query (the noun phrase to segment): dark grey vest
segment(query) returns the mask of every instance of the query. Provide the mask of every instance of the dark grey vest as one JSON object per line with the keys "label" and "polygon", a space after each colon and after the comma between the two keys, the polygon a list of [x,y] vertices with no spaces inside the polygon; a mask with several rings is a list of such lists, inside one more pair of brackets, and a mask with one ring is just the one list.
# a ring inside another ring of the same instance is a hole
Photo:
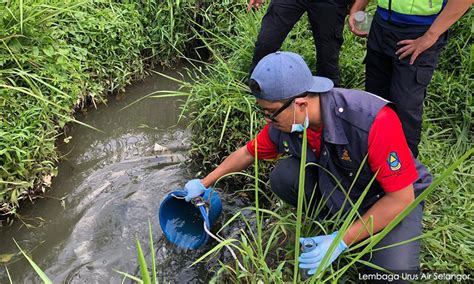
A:
{"label": "dark grey vest", "polygon": [[[323,123],[323,131],[321,143],[321,150],[319,160],[309,148],[307,152],[307,162],[320,164],[318,175],[318,187],[329,209],[334,213],[344,206],[343,211],[350,210],[351,204],[345,200],[348,195],[354,204],[368,185],[374,175],[366,159],[368,152],[368,138],[370,129],[378,112],[389,102],[379,97],[363,91],[335,88],[330,91],[320,95],[321,115]],[[280,153],[287,153],[295,157],[301,157],[302,141],[302,133],[288,133],[282,132],[270,125],[269,132],[271,141],[277,146]],[[359,209],[362,214],[375,203],[384,193],[380,185],[374,180]],[[424,166],[417,160],[415,160],[420,179],[414,184],[416,196],[428,187],[432,180],[431,176]],[[360,172],[354,183],[354,180],[360,168]]]}

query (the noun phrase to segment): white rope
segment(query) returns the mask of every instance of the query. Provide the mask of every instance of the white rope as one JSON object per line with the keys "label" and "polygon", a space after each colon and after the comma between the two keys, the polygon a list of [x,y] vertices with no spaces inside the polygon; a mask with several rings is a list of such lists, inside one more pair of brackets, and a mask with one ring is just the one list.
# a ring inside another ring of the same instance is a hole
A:
{"label": "white rope", "polygon": [[[233,249],[228,245],[224,245],[230,252],[233,257],[242,271],[248,272],[239,261]],[[204,229],[207,234],[220,243],[222,243],[222,240],[221,240],[211,232],[210,231],[207,227],[205,220],[204,223]],[[181,199],[185,199],[184,197],[180,197],[173,194],[170,195],[174,197],[174,198]],[[206,204],[204,203],[197,203],[196,206],[203,206]],[[209,209],[206,207],[205,207],[207,215],[209,213]]]}
{"label": "white rope", "polygon": [[[235,253],[232,248],[228,245],[224,245],[230,252],[233,257],[242,271],[248,272],[239,261]],[[207,234],[220,243],[222,243],[222,241],[216,236],[209,231],[207,227],[206,222],[204,222],[204,230],[205,230]]]}
{"label": "white rope", "polygon": [[183,197],[177,196],[172,193],[170,195],[175,198],[178,199],[185,199],[185,197]]}

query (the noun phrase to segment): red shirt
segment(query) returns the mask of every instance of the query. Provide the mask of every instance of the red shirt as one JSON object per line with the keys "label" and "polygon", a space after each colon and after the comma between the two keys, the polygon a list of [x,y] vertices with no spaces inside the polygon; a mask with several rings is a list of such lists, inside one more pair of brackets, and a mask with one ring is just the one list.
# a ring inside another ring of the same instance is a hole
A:
{"label": "red shirt", "polygon": [[[368,162],[373,172],[379,171],[376,179],[385,192],[394,192],[402,189],[415,182],[418,178],[418,174],[416,170],[414,160],[408,147],[406,141],[400,121],[394,110],[387,106],[384,106],[377,115],[370,130],[368,140]],[[275,159],[279,155],[277,146],[270,140],[269,133],[269,124],[267,124],[257,136],[258,148],[258,159]],[[320,153],[321,138],[323,126],[316,131],[307,128],[308,143],[318,158]],[[249,153],[255,156],[255,140],[251,140],[246,146]],[[397,167],[395,170],[390,164],[390,159],[398,159]]]}

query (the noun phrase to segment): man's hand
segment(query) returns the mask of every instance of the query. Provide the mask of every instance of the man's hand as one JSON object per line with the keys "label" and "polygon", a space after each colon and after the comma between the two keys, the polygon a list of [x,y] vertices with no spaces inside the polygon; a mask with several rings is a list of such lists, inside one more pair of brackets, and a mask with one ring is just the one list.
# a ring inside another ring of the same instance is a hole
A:
{"label": "man's hand", "polygon": [[[311,239],[317,244],[316,248],[311,251],[306,253],[302,253],[299,259],[299,267],[303,269],[309,269],[308,274],[313,275],[318,269],[321,264],[321,262],[337,235],[338,231],[336,231],[329,235],[316,236]],[[332,254],[329,260],[324,267],[328,267],[347,247],[343,240],[341,239]],[[299,239],[302,245],[305,239],[305,238]]]}
{"label": "man's hand", "polygon": [[265,0],[249,0],[249,2],[247,8],[247,12],[249,12],[253,6],[255,9],[259,9],[262,5]]}
{"label": "man's hand", "polygon": [[351,10],[348,22],[349,22],[350,31],[357,36],[362,37],[366,37],[368,36],[368,32],[363,32],[357,29],[356,25],[355,24],[355,18],[354,18],[356,11]]}
{"label": "man's hand", "polygon": [[185,184],[184,189],[187,193],[188,194],[184,197],[186,202],[189,202],[196,197],[202,195],[207,188],[203,185],[199,179],[194,179],[189,181]]}
{"label": "man's hand", "polygon": [[474,1],[472,0],[450,0],[438,16],[429,29],[424,35],[416,39],[408,40],[403,40],[397,43],[404,46],[397,50],[395,54],[399,55],[399,59],[402,59],[411,54],[410,64],[413,64],[418,56],[433,45],[444,32],[450,27],[467,11]]}
{"label": "man's hand", "polygon": [[396,45],[405,45],[396,51],[396,55],[398,55],[400,60],[410,55],[411,53],[410,64],[412,66],[418,56],[433,45],[438,39],[438,37],[434,36],[427,32],[422,36],[416,39],[410,39],[399,41]]}

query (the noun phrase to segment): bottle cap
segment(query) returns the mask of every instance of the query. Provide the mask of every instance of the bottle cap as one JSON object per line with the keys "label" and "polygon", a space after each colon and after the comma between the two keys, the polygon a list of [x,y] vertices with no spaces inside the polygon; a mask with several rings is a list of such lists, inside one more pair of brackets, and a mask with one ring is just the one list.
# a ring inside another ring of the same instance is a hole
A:
{"label": "bottle cap", "polygon": [[359,22],[363,22],[364,21],[366,17],[366,13],[363,11],[357,11],[354,16],[354,19]]}

